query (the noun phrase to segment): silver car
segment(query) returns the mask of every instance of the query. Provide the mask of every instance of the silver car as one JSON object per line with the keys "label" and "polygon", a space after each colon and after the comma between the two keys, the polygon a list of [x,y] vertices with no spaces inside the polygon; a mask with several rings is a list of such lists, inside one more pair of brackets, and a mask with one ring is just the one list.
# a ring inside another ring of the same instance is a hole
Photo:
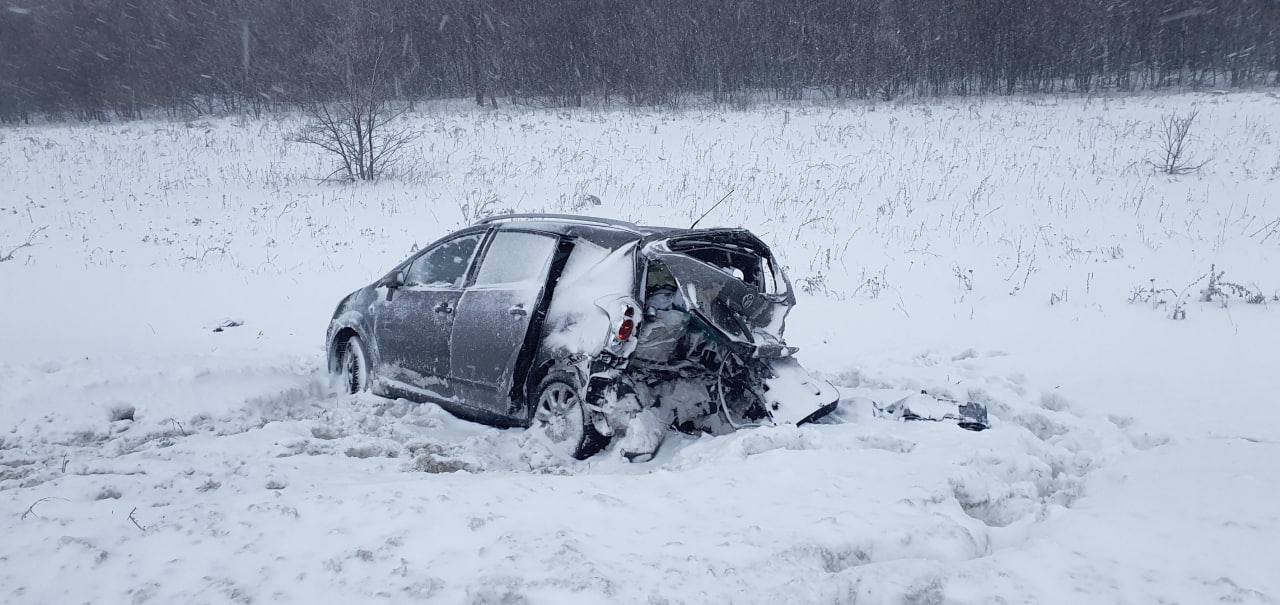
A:
{"label": "silver car", "polygon": [[493,425],[534,427],[554,446],[581,460],[619,439],[619,450],[631,461],[652,458],[668,430],[722,433],[746,426],[809,422],[833,411],[839,398],[833,386],[808,374],[795,360],[796,349],[782,340],[786,316],[796,302],[790,283],[766,244],[744,229],[686,229],[643,226],[607,219],[547,214],[499,215],[451,234],[417,252],[371,284],[340,300],[327,333],[328,366],[347,393],[364,392],[438,404],[459,416]]}

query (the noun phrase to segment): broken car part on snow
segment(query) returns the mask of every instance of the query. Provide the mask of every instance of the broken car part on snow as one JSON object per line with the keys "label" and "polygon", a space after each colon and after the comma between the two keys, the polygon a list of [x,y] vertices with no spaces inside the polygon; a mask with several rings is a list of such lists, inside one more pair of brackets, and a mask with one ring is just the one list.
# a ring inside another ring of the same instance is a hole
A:
{"label": "broken car part on snow", "polygon": [[876,416],[901,421],[918,421],[951,422],[966,430],[981,431],[990,428],[986,406],[976,402],[963,402],[945,397],[934,396],[923,390],[916,394],[909,395],[882,407],[873,403],[873,409]]}

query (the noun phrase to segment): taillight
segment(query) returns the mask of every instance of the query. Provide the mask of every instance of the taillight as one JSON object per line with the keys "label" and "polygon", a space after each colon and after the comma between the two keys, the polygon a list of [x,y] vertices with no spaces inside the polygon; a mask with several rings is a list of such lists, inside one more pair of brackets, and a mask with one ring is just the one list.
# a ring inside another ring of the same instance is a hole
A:
{"label": "taillight", "polygon": [[624,318],[620,325],[617,334],[618,341],[628,341],[633,335],[635,326],[634,317],[635,311],[633,307],[628,306],[624,313]]}

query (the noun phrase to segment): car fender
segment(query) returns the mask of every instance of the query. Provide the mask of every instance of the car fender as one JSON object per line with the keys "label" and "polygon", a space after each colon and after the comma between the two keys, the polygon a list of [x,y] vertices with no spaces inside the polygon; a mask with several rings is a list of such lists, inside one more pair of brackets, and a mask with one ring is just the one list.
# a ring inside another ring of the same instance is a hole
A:
{"label": "car fender", "polygon": [[365,345],[366,354],[370,356],[369,363],[374,368],[381,360],[369,315],[362,307],[368,307],[367,303],[362,305],[368,297],[368,291],[357,291],[345,298],[340,302],[330,323],[326,336],[326,350],[330,371],[336,370],[337,359],[336,340],[337,334],[346,329],[350,329],[360,336]]}

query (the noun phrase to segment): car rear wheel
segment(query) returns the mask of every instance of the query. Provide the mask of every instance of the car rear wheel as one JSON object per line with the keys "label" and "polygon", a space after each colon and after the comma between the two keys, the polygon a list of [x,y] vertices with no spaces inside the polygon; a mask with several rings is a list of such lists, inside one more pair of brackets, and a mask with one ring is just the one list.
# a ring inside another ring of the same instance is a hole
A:
{"label": "car rear wheel", "polygon": [[608,438],[598,432],[592,422],[590,412],[580,396],[580,392],[572,375],[565,372],[553,372],[542,380],[538,387],[532,428],[539,431],[555,449],[578,460],[583,460],[598,452],[608,444]]}
{"label": "car rear wheel", "polygon": [[368,358],[362,340],[357,336],[351,336],[343,346],[339,362],[338,385],[341,390],[348,394],[355,394],[369,391],[370,376]]}

